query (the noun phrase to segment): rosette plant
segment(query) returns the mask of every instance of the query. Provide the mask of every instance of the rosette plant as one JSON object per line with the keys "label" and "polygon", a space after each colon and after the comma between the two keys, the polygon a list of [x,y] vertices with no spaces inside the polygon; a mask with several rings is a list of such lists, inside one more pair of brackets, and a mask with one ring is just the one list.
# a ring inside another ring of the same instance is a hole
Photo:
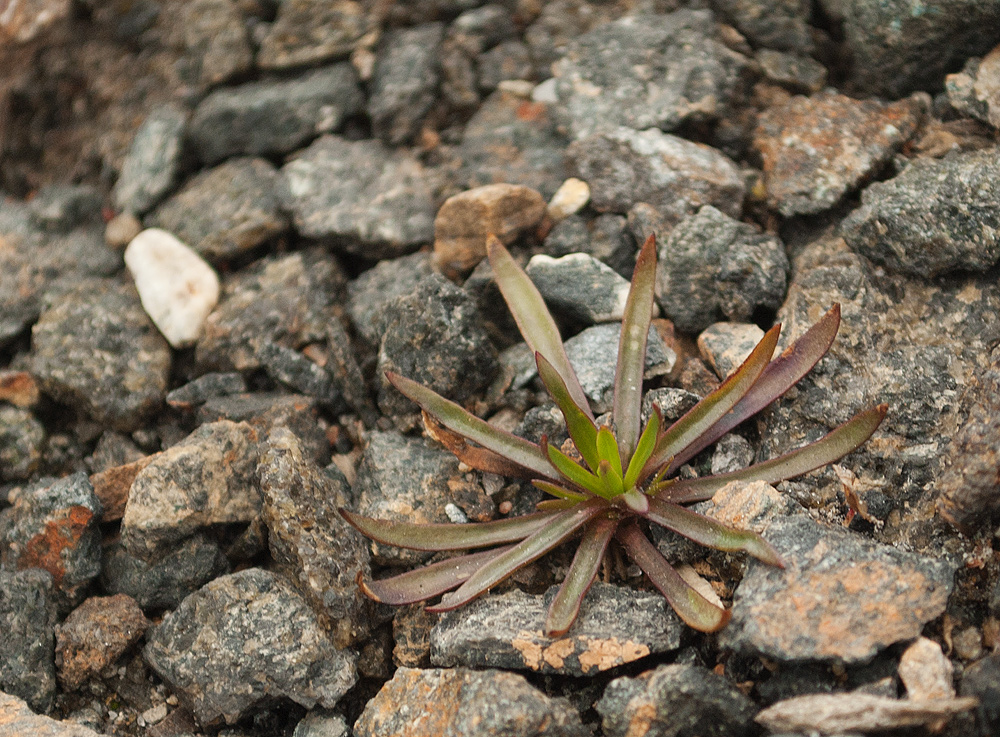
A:
{"label": "rosette plant", "polygon": [[738,370],[676,422],[665,428],[658,408],[641,428],[642,387],[647,339],[653,313],[656,258],[654,238],[649,237],[639,253],[623,318],[618,354],[611,426],[599,426],[564,350],[560,333],[535,286],[497,239],[489,240],[488,256],[502,294],[534,356],[539,377],[563,415],[573,447],[557,448],[543,437],[539,445],[496,428],[428,388],[393,372],[387,378],[400,392],[422,408],[426,429],[469,466],[485,471],[526,478],[553,498],[541,502],[533,514],[482,523],[424,524],[376,520],[341,509],[346,520],[365,535],[384,544],[425,551],[471,551],[382,580],[359,581],[364,593],[377,601],[399,606],[444,596],[427,611],[440,612],[463,606],[515,572],[571,539],[579,538],[574,558],[547,614],[546,631],[553,636],[569,630],[611,544],[619,545],[691,628],[713,632],[726,624],[730,614],[701,595],[669,563],[646,536],[648,525],[659,525],[712,549],[744,552],[774,566],[784,565],[775,550],[757,533],[730,528],[682,505],[706,499],[733,480],[775,483],[827,465],[866,442],[884,417],[886,404],[863,411],[816,442],[736,472],[680,480],[671,478],[680,466],[787,391],[828,351],[840,324],[839,304],[835,306],[776,359],[771,361],[781,326],[770,329]]}

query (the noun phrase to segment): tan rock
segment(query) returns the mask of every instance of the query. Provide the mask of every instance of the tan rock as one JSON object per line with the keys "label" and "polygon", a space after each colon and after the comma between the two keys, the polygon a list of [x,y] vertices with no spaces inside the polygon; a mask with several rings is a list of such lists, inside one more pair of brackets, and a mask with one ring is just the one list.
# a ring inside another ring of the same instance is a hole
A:
{"label": "tan rock", "polygon": [[19,698],[0,692],[0,737],[79,737],[102,737],[96,732],[81,725],[60,721],[36,714]]}

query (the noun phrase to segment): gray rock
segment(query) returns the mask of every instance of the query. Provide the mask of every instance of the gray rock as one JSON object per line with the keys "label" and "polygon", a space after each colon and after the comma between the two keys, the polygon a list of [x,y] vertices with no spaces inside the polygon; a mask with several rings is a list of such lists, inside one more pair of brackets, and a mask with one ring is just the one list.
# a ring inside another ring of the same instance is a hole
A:
{"label": "gray rock", "polygon": [[1000,260],[1000,160],[995,149],[960,154],[943,160],[918,159],[892,180],[871,185],[862,194],[862,206],[849,215],[840,226],[841,233],[854,250],[895,272],[928,278],[956,270],[986,271]]}
{"label": "gray rock", "polygon": [[989,124],[996,128],[1000,128],[1000,45],[982,59],[975,57],[968,60],[961,72],[948,75],[944,81],[949,101],[954,108],[964,114]]}
{"label": "gray rock", "polygon": [[[563,256],[573,253],[586,253],[607,265],[624,278],[631,278],[635,263],[636,251],[636,239],[630,235],[626,218],[620,215],[605,213],[590,220],[579,214],[571,215],[555,225],[546,237],[544,244],[545,252],[553,257]],[[644,242],[645,238],[637,240]]]}
{"label": "gray rock", "polygon": [[554,67],[560,104],[558,109],[574,139],[623,126],[636,130],[655,128],[670,132],[685,123],[703,122],[724,116],[748,72],[749,60],[716,40],[714,19],[709,11],[682,10],[666,15],[633,15],[602,25],[570,42],[562,58]]}
{"label": "gray rock", "polygon": [[401,667],[367,705],[354,726],[354,737],[380,737],[391,734],[400,737],[432,737],[439,734],[454,737],[475,737],[481,735],[503,735],[507,737],[584,737],[591,732],[581,724],[579,713],[563,699],[551,698],[532,686],[521,675],[494,670],[476,671],[464,668],[452,669],[420,669]]}
{"label": "gray rock", "polygon": [[461,13],[449,26],[448,32],[451,37],[460,37],[464,43],[473,43],[481,49],[490,48],[506,40],[516,37],[518,33],[516,22],[510,10],[500,3],[488,3]]}
{"label": "gray rock", "polygon": [[286,428],[275,428],[264,442],[257,471],[264,500],[262,516],[268,528],[268,544],[273,558],[328,623],[330,636],[339,647],[362,640],[370,633],[373,623],[373,604],[361,594],[356,582],[357,576],[370,577],[368,542],[338,514],[338,508],[350,505],[350,489],[345,478],[326,473],[305,456],[298,438]]}
{"label": "gray rock", "polygon": [[361,111],[364,103],[356,72],[350,65],[345,63],[313,70],[288,80],[264,80],[216,90],[205,97],[195,110],[190,123],[189,134],[193,148],[204,162],[214,163],[231,156],[245,155],[286,154],[302,146],[318,135],[338,130],[347,118]]}
{"label": "gray rock", "polygon": [[535,255],[528,263],[525,270],[552,310],[588,325],[605,322],[621,321],[630,289],[630,283],[608,266],[583,252],[554,259],[545,255]]}
{"label": "gray rock", "polygon": [[112,200],[116,208],[140,216],[150,210],[172,190],[177,179],[182,159],[187,113],[176,105],[168,104],[153,109],[136,132],[112,192]]}
{"label": "gray rock", "polygon": [[359,44],[373,26],[362,4],[353,0],[291,0],[280,4],[276,19],[262,41],[257,58],[258,65],[266,69],[284,69],[347,57]]}
{"label": "gray rock", "polygon": [[493,48],[480,54],[477,59],[477,67],[478,73],[477,80],[479,88],[486,93],[492,93],[504,80],[530,80],[535,78],[534,67],[529,47],[521,41],[511,40],[499,44]]}
{"label": "gray rock", "polygon": [[827,70],[824,66],[810,57],[768,49],[760,49],[755,55],[765,79],[798,93],[817,93],[825,87],[828,75]]}
{"label": "gray rock", "polygon": [[675,223],[707,204],[713,205],[732,218],[740,215],[744,193],[743,180],[734,162],[715,149],[651,129],[639,132],[626,128],[618,128],[578,140],[569,146],[566,153],[573,175],[586,181],[592,190],[591,205],[599,211],[626,214],[635,203],[644,202],[654,207],[667,220]]}
{"label": "gray rock", "polygon": [[812,6],[805,0],[714,0],[711,4],[722,20],[735,26],[755,48],[760,47],[789,51],[811,52],[814,44],[809,21],[812,14]]}
{"label": "gray rock", "polygon": [[849,664],[865,662],[886,646],[918,636],[925,623],[942,614],[952,589],[955,565],[945,560],[924,557],[873,542],[847,530],[819,525],[803,514],[774,521],[766,530],[765,537],[785,560],[784,570],[753,561],[735,593],[731,622],[720,634],[722,646],[783,661],[820,660]]}
{"label": "gray rock", "polygon": [[256,356],[271,379],[305,395],[314,397],[321,406],[334,414],[340,414],[346,407],[340,384],[332,373],[326,368],[317,364],[299,352],[269,341],[260,341]]}
{"label": "gray rock", "polygon": [[150,632],[143,656],[155,672],[164,679],[203,725],[236,722],[270,699],[286,697],[305,707],[332,707],[356,682],[354,652],[337,649],[304,599],[283,578],[261,569],[252,568],[217,579],[189,597]]}
{"label": "gray rock", "polygon": [[658,246],[656,297],[665,313],[680,331],[696,333],[723,319],[738,322],[751,320],[760,311],[774,311],[782,304],[787,284],[789,265],[782,243],[774,236],[763,234],[754,226],[735,220],[711,206],[706,206],[678,224]]}
{"label": "gray rock", "polygon": [[205,86],[213,86],[239,75],[249,72],[253,64],[253,54],[240,7],[229,0],[193,0],[180,6],[177,29],[186,50],[184,76],[193,82]]}
{"label": "gray rock", "polygon": [[495,352],[482,324],[482,319],[473,300],[467,293],[439,275],[433,274],[423,279],[414,291],[395,300],[387,309],[388,316],[378,354],[377,369],[379,380],[379,407],[387,414],[401,414],[414,411],[415,406],[388,383],[384,372],[393,371],[429,387],[443,396],[460,403],[470,398],[488,386],[498,369]]}
{"label": "gray rock", "polygon": [[977,715],[980,729],[985,733],[997,730],[1000,726],[1000,655],[990,654],[965,669],[961,679],[960,694],[965,697],[974,697],[979,699],[980,707],[977,711]]}
{"label": "gray rock", "polygon": [[602,726],[606,737],[621,737],[642,732],[659,737],[736,737],[749,733],[756,708],[753,703],[723,677],[697,665],[672,664],[662,665],[635,678],[623,677],[610,682],[595,707],[602,717]]}
{"label": "gray rock", "polygon": [[387,309],[395,299],[413,291],[424,278],[434,272],[429,252],[422,251],[394,259],[383,260],[347,284],[347,311],[354,327],[363,338],[373,345],[378,345],[390,316]]}
{"label": "gray rock", "polygon": [[312,709],[296,726],[291,737],[351,737],[352,733],[343,716],[320,709]]}
{"label": "gray rock", "polygon": [[6,481],[27,480],[40,465],[46,445],[47,435],[44,427],[29,409],[2,404],[0,408],[0,480]]}
{"label": "gray rock", "polygon": [[753,323],[732,323],[720,322],[709,326],[699,335],[697,343],[701,356],[721,380],[725,379],[735,371],[746,359],[764,336],[764,331]]}
{"label": "gray rock", "polygon": [[159,206],[147,222],[170,232],[209,261],[215,263],[239,256],[282,234],[289,228],[288,220],[280,210],[277,189],[279,178],[277,170],[267,161],[260,159],[232,159],[212,169],[202,171],[186,183],[182,189]]}
{"label": "gray rock", "polygon": [[292,214],[296,229],[302,236],[327,241],[337,249],[371,258],[392,258],[414,250],[419,244],[432,242],[434,235],[434,210],[429,179],[418,160],[404,151],[392,151],[375,140],[350,141],[334,136],[323,136],[281,169],[285,184],[285,205]]}
{"label": "gray rock", "polygon": [[28,204],[32,222],[38,228],[47,232],[68,232],[76,227],[97,222],[100,218],[102,200],[101,196],[93,187],[86,185],[66,185],[56,184],[41,188]]}
{"label": "gray rock", "polygon": [[378,48],[369,85],[368,113],[372,120],[373,133],[391,145],[397,145],[412,140],[419,132],[422,120],[435,102],[440,76],[437,57],[444,30],[442,23],[427,23],[416,27],[392,30],[383,37]]}
{"label": "gray rock", "polygon": [[54,659],[54,631],[56,620],[56,608],[53,599],[53,580],[49,573],[37,568],[13,572],[0,570],[0,624],[5,635],[0,640],[0,691],[24,699],[36,712],[46,712],[51,708],[56,690],[56,681]]}
{"label": "gray rock", "polygon": [[727,434],[716,443],[712,454],[710,470],[713,475],[734,471],[748,467],[753,463],[755,454],[754,448],[748,440],[738,434]]}
{"label": "gray rock", "polygon": [[177,409],[189,409],[212,398],[240,394],[247,391],[247,383],[241,374],[234,372],[223,373],[211,372],[203,375],[169,392],[166,397],[167,405]]}
{"label": "gray rock", "polygon": [[617,4],[597,3],[581,3],[576,0],[552,0],[541,5],[541,12],[532,24],[525,30],[524,37],[530,49],[540,79],[550,78],[552,65],[562,57],[570,43],[584,34],[621,17],[623,13],[623,7]]}
{"label": "gray rock", "polygon": [[641,420],[643,425],[648,421],[654,406],[658,407],[665,421],[670,422],[676,421],[692,408],[701,400],[700,396],[689,391],[674,387],[663,387],[647,391],[643,397]]}

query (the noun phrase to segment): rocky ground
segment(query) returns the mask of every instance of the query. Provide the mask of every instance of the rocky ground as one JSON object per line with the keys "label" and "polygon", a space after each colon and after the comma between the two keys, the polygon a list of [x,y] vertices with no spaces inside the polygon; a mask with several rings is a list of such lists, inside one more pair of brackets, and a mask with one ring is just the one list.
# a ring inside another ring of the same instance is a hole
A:
{"label": "rocky ground", "polygon": [[[1000,5],[994,0],[818,0],[412,0],[33,1],[0,3],[0,552],[0,735],[265,736],[508,735],[997,734],[1000,719],[1000,558],[993,552],[1000,479]],[[513,247],[562,323],[568,352],[597,413],[609,409],[621,306],[638,245],[652,232],[659,240],[656,331],[646,366],[650,400],[676,418],[727,375],[767,327],[782,322],[784,347],[837,302],[844,318],[832,351],[786,398],[681,469],[691,475],[737,468],[812,441],[862,408],[887,401],[890,414],[870,443],[830,468],[778,486],[736,483],[699,508],[723,521],[761,531],[788,563],[784,571],[659,536],[664,555],[700,574],[733,610],[732,623],[716,636],[692,632],[630,567],[611,566],[589,593],[576,626],[562,639],[542,636],[543,608],[572,553],[561,550],[469,606],[442,616],[375,605],[358,594],[356,575],[379,576],[427,557],[366,542],[335,513],[342,506],[382,518],[469,522],[528,512],[540,496],[532,487],[468,469],[424,434],[414,407],[381,378],[389,368],[421,381],[500,426],[535,439],[560,427],[482,258],[488,232]]]}

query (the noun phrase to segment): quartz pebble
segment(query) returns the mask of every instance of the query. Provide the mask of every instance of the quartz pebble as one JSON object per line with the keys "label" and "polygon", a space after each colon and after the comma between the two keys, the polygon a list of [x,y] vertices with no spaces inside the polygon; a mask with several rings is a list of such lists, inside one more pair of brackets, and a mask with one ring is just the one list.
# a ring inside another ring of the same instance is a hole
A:
{"label": "quartz pebble", "polygon": [[213,269],[191,249],[169,233],[161,229],[151,228],[143,231],[131,241],[125,252],[125,262],[134,279],[144,309],[172,347],[181,348],[193,345],[200,335],[205,320],[218,302],[220,291],[219,279]]}
{"label": "quartz pebble", "polygon": [[571,176],[563,183],[552,197],[547,206],[547,213],[550,219],[556,222],[560,221],[582,209],[588,202],[590,198],[590,189],[588,184],[582,180]]}

